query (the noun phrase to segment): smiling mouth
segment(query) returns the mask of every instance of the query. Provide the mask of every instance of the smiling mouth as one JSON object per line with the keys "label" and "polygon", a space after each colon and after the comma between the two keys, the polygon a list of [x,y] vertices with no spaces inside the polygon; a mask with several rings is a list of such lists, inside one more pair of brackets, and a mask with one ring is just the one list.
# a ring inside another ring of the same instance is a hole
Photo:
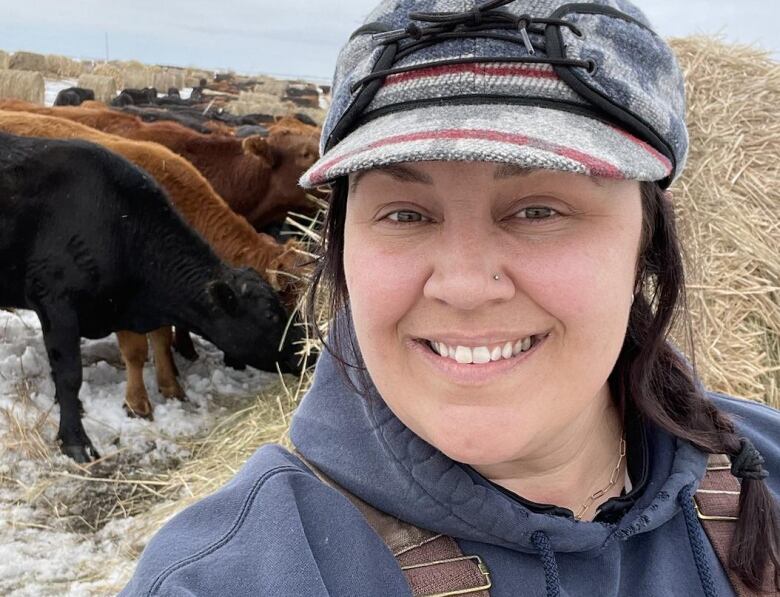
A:
{"label": "smiling mouth", "polygon": [[529,336],[516,341],[490,346],[469,347],[461,346],[452,346],[420,338],[416,341],[438,356],[460,364],[481,364],[504,360],[510,360],[532,349],[550,333]]}

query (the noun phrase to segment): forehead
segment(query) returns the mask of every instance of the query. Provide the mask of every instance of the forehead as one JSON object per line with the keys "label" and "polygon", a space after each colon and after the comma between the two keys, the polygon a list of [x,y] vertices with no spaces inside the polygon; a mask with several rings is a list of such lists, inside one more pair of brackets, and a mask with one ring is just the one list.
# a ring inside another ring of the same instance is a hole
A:
{"label": "forehead", "polygon": [[[396,163],[359,171],[349,175],[349,191],[353,193],[361,180],[369,174],[374,173],[382,174],[398,182],[434,185],[434,180],[422,164]],[[537,172],[554,172],[552,171],[543,171],[539,169],[531,169],[508,163],[495,163],[493,167],[493,180],[504,180],[516,178],[526,178]],[[599,177],[581,176],[583,180],[589,181],[597,187],[604,187],[604,182]],[[561,173],[561,175],[569,175],[569,173]]]}

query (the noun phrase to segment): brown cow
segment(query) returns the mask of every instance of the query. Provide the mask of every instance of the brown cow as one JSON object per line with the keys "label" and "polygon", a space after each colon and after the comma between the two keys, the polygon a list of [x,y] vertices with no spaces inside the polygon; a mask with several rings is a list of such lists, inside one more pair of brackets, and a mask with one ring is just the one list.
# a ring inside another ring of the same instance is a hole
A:
{"label": "brown cow", "polygon": [[[17,135],[64,139],[76,138],[95,142],[123,156],[150,173],[167,192],[171,201],[187,222],[209,242],[220,257],[232,265],[253,267],[278,289],[288,308],[294,307],[296,296],[292,280],[306,274],[294,240],[280,246],[272,237],[255,231],[230,209],[192,165],[166,148],[154,143],[132,141],[103,133],[77,123],[49,116],[0,110],[0,130]],[[128,372],[126,402],[131,412],[140,416],[151,417],[152,408],[143,384],[142,371],[148,353],[146,336],[122,331],[117,335]],[[184,394],[176,378],[176,370],[170,350],[171,336],[170,328],[151,333],[159,390],[167,397],[183,398]]]}
{"label": "brown cow", "polygon": [[122,136],[129,139],[160,143],[188,160],[206,177],[217,192],[235,212],[243,216],[258,230],[283,219],[290,211],[312,216],[316,214],[316,206],[297,183],[300,176],[317,160],[319,129],[302,123],[293,118],[286,118],[270,127],[268,137],[255,136],[242,139],[218,135],[204,135],[172,122],[143,123],[137,116],[110,110],[102,111],[92,106],[87,109],[76,107],[46,108],[13,100],[0,102],[0,110],[20,110],[66,118],[105,132]]}

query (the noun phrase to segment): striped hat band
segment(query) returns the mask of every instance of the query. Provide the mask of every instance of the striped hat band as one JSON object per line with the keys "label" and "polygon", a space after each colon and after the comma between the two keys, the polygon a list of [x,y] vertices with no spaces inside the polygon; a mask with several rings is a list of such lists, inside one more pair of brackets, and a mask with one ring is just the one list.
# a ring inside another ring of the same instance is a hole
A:
{"label": "striped hat band", "polygon": [[[437,160],[485,161],[511,163],[522,167],[549,169],[602,177],[669,182],[681,170],[687,149],[687,131],[674,128],[679,148],[667,130],[679,124],[669,116],[679,117],[685,101],[680,98],[681,77],[670,62],[670,82],[661,76],[662,85],[645,85],[644,92],[659,96],[665,84],[670,90],[662,101],[653,102],[635,92],[619,108],[629,116],[603,109],[606,102],[596,101],[578,85],[572,85],[571,72],[599,83],[598,76],[619,80],[622,65],[609,64],[609,56],[577,52],[563,59],[544,54],[552,39],[530,21],[516,43],[482,39],[446,38],[405,53],[403,44],[393,49],[402,58],[383,65],[383,49],[370,40],[378,35],[373,22],[364,35],[354,35],[341,54],[334,81],[333,102],[323,130],[320,159],[301,177],[299,184],[307,189],[325,184],[350,173],[395,163]],[[572,30],[561,26],[558,35],[573,42],[589,35],[588,18],[580,18]],[[374,12],[391,11],[401,6],[426,4],[407,0],[386,0]],[[612,18],[605,26],[603,19],[590,26],[590,30],[612,26],[627,27],[625,20]],[[384,24],[398,29],[396,20]],[[502,14],[495,17],[497,24],[506,17]],[[359,94],[373,85],[366,97]],[[427,0],[436,4],[452,0]],[[540,0],[554,5],[557,0]],[[643,29],[644,36],[655,35]]]}

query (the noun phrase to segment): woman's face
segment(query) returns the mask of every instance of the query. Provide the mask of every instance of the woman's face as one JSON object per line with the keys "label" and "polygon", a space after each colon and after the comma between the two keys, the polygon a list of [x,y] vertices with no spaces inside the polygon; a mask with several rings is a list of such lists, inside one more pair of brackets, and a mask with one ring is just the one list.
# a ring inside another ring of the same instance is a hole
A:
{"label": "woman's face", "polygon": [[[344,266],[356,336],[370,376],[389,407],[411,430],[455,460],[477,466],[533,457],[588,418],[598,417],[610,400],[606,383],[623,343],[633,293],[642,222],[640,187],[636,181],[613,180],[545,170],[529,170],[488,162],[437,162],[404,163],[351,176],[345,226]],[[436,354],[427,341],[447,355]]]}

